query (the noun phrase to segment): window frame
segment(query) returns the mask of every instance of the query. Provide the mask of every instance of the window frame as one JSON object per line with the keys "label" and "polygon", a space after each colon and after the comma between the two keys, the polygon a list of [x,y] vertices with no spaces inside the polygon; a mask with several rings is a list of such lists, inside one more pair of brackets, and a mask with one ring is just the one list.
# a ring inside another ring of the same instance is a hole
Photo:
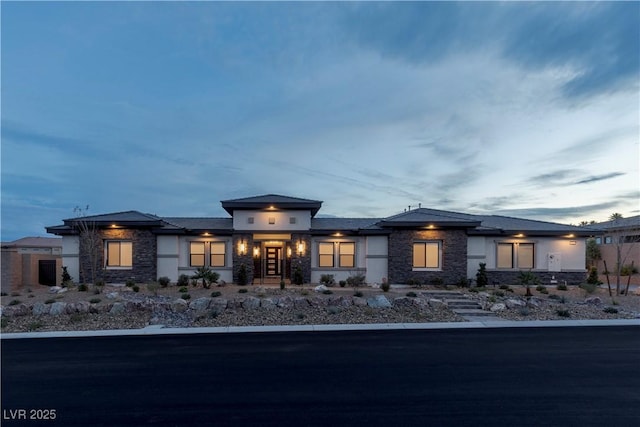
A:
{"label": "window frame", "polygon": [[[443,244],[441,240],[417,240],[412,243],[412,271],[438,271],[442,270],[443,257],[442,248]],[[429,261],[430,257],[428,255],[433,252],[433,248],[430,252],[427,248],[434,247],[436,248],[437,260],[434,267]],[[423,259],[424,263],[416,263],[418,252],[417,254],[416,247],[422,246]]]}
{"label": "window frame", "polygon": [[[189,267],[202,267],[206,266],[206,242],[202,241],[189,241]],[[198,252],[194,253],[193,249],[195,245],[202,246],[202,253]],[[194,263],[194,256],[198,256],[202,257],[202,263]]]}
{"label": "window frame", "polygon": [[[110,239],[104,241],[104,254],[105,252],[104,263],[105,269],[120,269],[127,270],[133,268],[133,240]],[[111,247],[118,245],[118,264],[111,264],[112,257],[111,256]],[[123,256],[123,244],[129,246],[129,264],[123,264],[122,260]]]}
{"label": "window frame", "polygon": [[[208,246],[209,250],[209,266],[212,268],[221,268],[226,267],[226,253],[227,245],[225,241],[211,241]],[[214,256],[222,256],[222,266],[214,262]],[[216,252],[214,253],[213,249],[214,245],[217,246],[222,246],[222,252]]]}
{"label": "window frame", "polygon": [[[337,242],[338,249],[337,253],[338,261],[338,268],[356,268],[356,242]],[[354,249],[351,254],[343,254],[342,250],[343,246],[350,246]],[[351,265],[343,265],[343,257],[349,257],[351,261]]]}
{"label": "window frame", "polygon": [[[188,266],[194,268],[204,267],[215,268],[223,268],[227,267],[227,257],[228,241],[224,240],[192,240],[188,242]],[[214,262],[214,256],[222,256],[222,265]],[[202,247],[202,253],[194,253],[193,250],[194,246]],[[198,256],[202,257],[202,263],[194,263],[194,256]],[[223,252],[214,252],[213,247],[217,246],[221,246],[223,248]]]}
{"label": "window frame", "polygon": [[[336,268],[335,259],[335,253],[336,255],[335,246],[335,242],[318,242],[318,268]],[[330,253],[324,253],[321,249],[322,247],[331,248]],[[323,259],[331,261],[330,265],[323,265]]]}
{"label": "window frame", "polygon": [[[531,241],[519,242],[498,241],[496,244],[496,256],[495,263],[496,269],[503,270],[532,270],[536,269],[536,262],[537,258],[536,253],[536,242]],[[510,266],[507,266],[501,262],[500,254],[501,255],[500,247],[505,247],[509,245],[511,254],[510,259]],[[530,250],[526,251],[519,248],[524,247],[530,248]],[[529,262],[525,265],[525,256]]]}

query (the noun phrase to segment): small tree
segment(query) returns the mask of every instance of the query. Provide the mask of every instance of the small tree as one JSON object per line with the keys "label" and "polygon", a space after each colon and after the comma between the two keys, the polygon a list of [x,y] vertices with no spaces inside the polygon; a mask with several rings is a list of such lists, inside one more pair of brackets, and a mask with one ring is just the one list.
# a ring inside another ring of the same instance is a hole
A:
{"label": "small tree", "polygon": [[72,281],[73,280],[72,276],[68,273],[68,267],[63,265],[62,270],[61,283],[63,287],[67,287]]}
{"label": "small tree", "polygon": [[488,279],[486,269],[486,263],[479,263],[479,268],[476,274],[476,283],[477,287],[484,287],[488,286]]}
{"label": "small tree", "polygon": [[519,275],[519,280],[521,284],[526,287],[526,293],[525,295],[529,297],[533,296],[531,292],[530,287],[539,284],[539,278],[530,271],[521,271]]}
{"label": "small tree", "polygon": [[[606,233],[611,236],[611,242],[614,246],[616,255],[615,275],[616,279],[616,295],[620,295],[621,287],[621,278],[624,266],[635,244],[640,243],[640,236],[628,236],[626,231],[622,228],[620,223],[623,217],[620,213],[614,213],[610,217],[610,221],[613,222],[611,230]],[[624,244],[628,244],[625,248]]]}
{"label": "small tree", "polygon": [[296,285],[300,286],[304,283],[304,279],[302,270],[300,266],[296,266],[293,273],[293,281]]}
{"label": "small tree", "polygon": [[84,209],[77,206],[74,208],[77,218],[74,223],[79,235],[80,253],[87,253],[89,268],[89,274],[87,275],[85,263],[80,262],[83,276],[82,281],[87,281],[87,276],[91,278],[91,283],[95,283],[100,268],[100,264],[102,248],[102,237],[96,223],[87,217],[89,206],[87,205]]}
{"label": "small tree", "polygon": [[242,263],[239,268],[237,279],[238,283],[237,284],[241,286],[243,286],[247,285],[248,279],[247,271],[246,267],[244,263]]}
{"label": "small tree", "polygon": [[601,251],[599,246],[594,238],[589,238],[586,242],[586,264],[589,268],[597,266],[597,261],[602,259]]}
{"label": "small tree", "polygon": [[219,278],[219,274],[213,271],[208,267],[200,267],[196,270],[196,274],[191,277],[197,281],[201,279],[202,281],[203,288],[209,289],[211,284],[216,283]]}

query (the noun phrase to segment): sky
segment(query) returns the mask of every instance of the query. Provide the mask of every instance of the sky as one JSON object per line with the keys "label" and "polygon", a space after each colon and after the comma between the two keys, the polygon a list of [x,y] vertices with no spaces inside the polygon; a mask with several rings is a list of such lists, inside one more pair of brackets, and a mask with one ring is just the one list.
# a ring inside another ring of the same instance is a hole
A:
{"label": "sky", "polygon": [[10,241],[27,236],[47,236],[45,228],[74,217],[76,205],[91,214],[136,210],[161,216],[228,217],[219,201],[265,194],[278,194],[323,201],[321,215],[347,217],[386,217],[418,206],[476,214],[494,214],[565,223],[606,220],[614,211],[629,216],[640,214],[640,2],[533,2],[529,3],[425,2],[239,2],[0,2],[1,23],[1,240]]}

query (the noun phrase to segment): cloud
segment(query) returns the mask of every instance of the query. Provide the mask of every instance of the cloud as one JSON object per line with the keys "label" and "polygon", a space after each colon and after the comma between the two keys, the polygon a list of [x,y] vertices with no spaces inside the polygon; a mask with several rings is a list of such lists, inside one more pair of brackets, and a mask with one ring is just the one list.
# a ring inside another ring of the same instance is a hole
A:
{"label": "cloud", "polygon": [[599,175],[595,175],[584,178],[574,183],[575,184],[586,184],[595,182],[600,181],[608,180],[614,178],[625,175],[625,173],[619,172],[614,172],[612,173],[605,174]]}
{"label": "cloud", "polygon": [[493,213],[497,215],[512,216],[524,218],[564,221],[574,221],[579,218],[590,217],[594,217],[600,214],[604,211],[611,210],[619,206],[617,202],[612,201],[596,204],[565,207],[539,207],[508,209],[496,209]]}

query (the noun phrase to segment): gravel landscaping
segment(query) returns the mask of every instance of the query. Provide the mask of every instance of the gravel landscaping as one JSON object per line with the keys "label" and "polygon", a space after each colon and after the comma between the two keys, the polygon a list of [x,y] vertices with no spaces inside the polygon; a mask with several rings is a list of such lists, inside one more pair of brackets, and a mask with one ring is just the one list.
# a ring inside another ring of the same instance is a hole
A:
{"label": "gravel landscaping", "polygon": [[54,289],[41,286],[1,296],[2,332],[123,329],[135,329],[153,325],[176,327],[336,324],[391,323],[461,322],[467,320],[447,305],[447,298],[473,301],[489,315],[510,320],[640,319],[640,297],[636,288],[628,295],[609,297],[606,287],[597,288],[590,293],[583,289],[571,286],[566,290],[559,290],[554,287],[536,289],[532,288],[533,297],[526,297],[523,287],[493,288],[473,291],[467,288],[422,287],[418,288],[394,287],[388,292],[369,287],[355,289],[334,287],[324,292],[316,292],[313,286],[289,286],[283,290],[276,286],[214,286],[209,289],[190,286],[186,289],[139,285],[138,292],[124,286],[107,286],[99,291],[90,286],[85,292],[76,286],[53,294]]}

